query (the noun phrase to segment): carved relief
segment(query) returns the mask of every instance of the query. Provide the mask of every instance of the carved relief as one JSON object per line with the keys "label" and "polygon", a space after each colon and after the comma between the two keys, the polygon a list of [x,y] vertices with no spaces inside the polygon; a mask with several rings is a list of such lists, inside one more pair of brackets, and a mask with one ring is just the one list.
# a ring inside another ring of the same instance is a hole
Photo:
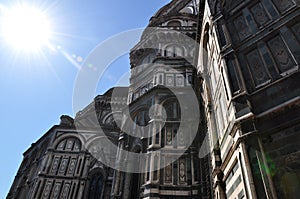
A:
{"label": "carved relief", "polygon": [[186,162],[185,164],[185,159],[180,159],[179,162],[179,182],[181,183],[185,183],[186,181],[186,177],[185,166]]}
{"label": "carved relief", "polygon": [[178,137],[178,144],[181,146],[185,146],[185,140],[184,133],[181,131],[180,130]]}
{"label": "carved relief", "polygon": [[274,3],[280,12],[283,12],[294,5],[295,4],[291,1],[293,0],[273,0]]}
{"label": "carved relief", "polygon": [[74,141],[73,139],[69,139],[67,140],[66,149],[68,150],[72,150],[73,145]]}
{"label": "carved relief", "polygon": [[267,14],[264,8],[260,2],[259,4],[257,4],[251,8],[251,11],[254,17],[256,22],[257,22],[259,26],[261,26],[268,22],[270,19]]}
{"label": "carved relief", "polygon": [[77,159],[76,158],[72,158],[68,169],[68,174],[73,174],[75,170]]}
{"label": "carved relief", "polygon": [[61,189],[61,183],[59,182],[60,183],[55,183],[54,190],[53,188],[53,193],[51,198],[55,199],[59,197],[60,187]]}
{"label": "carved relief", "polygon": [[60,198],[63,199],[67,199],[69,194],[70,186],[69,182],[68,184],[67,182],[63,187],[63,188]]}
{"label": "carved relief", "polygon": [[278,36],[269,41],[268,44],[273,55],[275,60],[276,60],[277,64],[279,67],[281,73],[289,70],[295,66],[293,65],[295,65],[289,52],[282,39]]}
{"label": "carved relief", "polygon": [[80,141],[76,138],[69,138],[65,139],[59,142],[59,143],[56,148],[56,149],[60,150],[75,151],[80,151],[81,145]]}
{"label": "carved relief", "polygon": [[170,164],[166,166],[165,169],[165,183],[172,183],[172,164]]}
{"label": "carved relief", "polygon": [[239,16],[239,17],[235,19],[234,24],[240,38],[240,40],[242,40],[246,38],[246,37],[250,35],[250,30],[246,21],[244,17],[245,16]]}
{"label": "carved relief", "polygon": [[52,182],[50,181],[49,180],[46,184],[42,197],[43,198],[47,199],[49,196],[52,186]]}
{"label": "carved relief", "polygon": [[269,79],[266,69],[263,63],[257,50],[254,50],[247,55],[247,59],[251,70],[252,75],[256,85],[260,85],[268,81]]}
{"label": "carved relief", "polygon": [[64,175],[68,164],[69,158],[63,158],[60,166],[59,173],[63,175],[63,173]]}
{"label": "carved relief", "polygon": [[166,75],[166,85],[169,86],[174,86],[174,76],[172,75]]}
{"label": "carved relief", "polygon": [[176,75],[176,86],[180,86],[178,87],[184,86],[184,79],[183,75]]}
{"label": "carved relief", "polygon": [[74,146],[73,152],[74,151],[80,151],[80,147],[81,147],[78,141],[75,141]]}
{"label": "carved relief", "polygon": [[60,150],[64,150],[64,148],[66,140],[63,140],[58,144],[57,149]]}
{"label": "carved relief", "polygon": [[60,157],[55,157],[53,161],[52,166],[50,173],[55,175],[58,169],[58,166],[60,161]]}
{"label": "carved relief", "polygon": [[169,126],[169,128],[166,128],[166,144],[168,145],[172,145],[172,130]]}

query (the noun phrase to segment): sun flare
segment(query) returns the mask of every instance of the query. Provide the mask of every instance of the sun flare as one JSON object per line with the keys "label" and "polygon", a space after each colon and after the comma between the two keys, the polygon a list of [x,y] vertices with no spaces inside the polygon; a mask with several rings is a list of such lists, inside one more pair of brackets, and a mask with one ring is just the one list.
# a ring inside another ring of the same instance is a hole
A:
{"label": "sun flare", "polygon": [[51,37],[51,31],[50,24],[47,18],[46,14],[37,8],[23,5],[19,5],[11,8],[2,9],[1,18],[1,29],[3,38],[14,48],[17,50],[30,51],[35,51],[40,49],[45,46],[49,46],[49,40]]}

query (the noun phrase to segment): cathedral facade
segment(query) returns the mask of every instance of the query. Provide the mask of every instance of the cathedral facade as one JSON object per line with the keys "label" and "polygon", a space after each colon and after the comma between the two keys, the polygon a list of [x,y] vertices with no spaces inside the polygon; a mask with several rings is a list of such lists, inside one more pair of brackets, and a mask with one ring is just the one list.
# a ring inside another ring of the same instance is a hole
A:
{"label": "cathedral facade", "polygon": [[68,116],[62,116],[60,124],[54,126],[24,153],[24,158],[9,192],[6,198],[11,199],[35,198],[98,199],[102,198],[125,199],[133,198],[164,199],[188,198],[219,199],[243,198],[260,199],[290,199],[297,198],[300,193],[300,138],[300,73],[299,69],[300,53],[300,0],[173,0],[161,9],[151,18],[138,43],[131,49],[130,56],[131,75],[129,88],[121,87],[112,88],[102,95],[95,97],[93,102],[77,113],[74,119]]}

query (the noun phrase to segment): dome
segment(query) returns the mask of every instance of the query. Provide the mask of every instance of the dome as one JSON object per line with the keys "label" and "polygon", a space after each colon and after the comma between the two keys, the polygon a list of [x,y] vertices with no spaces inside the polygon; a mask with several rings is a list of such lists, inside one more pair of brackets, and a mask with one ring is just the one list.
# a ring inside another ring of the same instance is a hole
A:
{"label": "dome", "polygon": [[[153,27],[157,26],[163,22],[167,21],[168,20],[173,16],[177,16],[177,18],[179,14],[190,14],[195,15],[194,9],[193,7],[194,3],[192,3],[192,0],[174,0],[164,6],[150,18],[149,26]],[[182,11],[183,9],[183,13]]]}

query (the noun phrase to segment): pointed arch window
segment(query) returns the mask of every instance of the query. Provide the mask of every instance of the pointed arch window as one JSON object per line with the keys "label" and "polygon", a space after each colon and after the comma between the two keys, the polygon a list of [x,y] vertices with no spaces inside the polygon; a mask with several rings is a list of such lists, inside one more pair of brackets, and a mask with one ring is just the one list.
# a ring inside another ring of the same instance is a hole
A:
{"label": "pointed arch window", "polygon": [[103,175],[101,173],[97,173],[93,175],[90,180],[90,184],[88,198],[91,199],[101,199],[102,197],[102,193],[104,184],[103,181]]}

